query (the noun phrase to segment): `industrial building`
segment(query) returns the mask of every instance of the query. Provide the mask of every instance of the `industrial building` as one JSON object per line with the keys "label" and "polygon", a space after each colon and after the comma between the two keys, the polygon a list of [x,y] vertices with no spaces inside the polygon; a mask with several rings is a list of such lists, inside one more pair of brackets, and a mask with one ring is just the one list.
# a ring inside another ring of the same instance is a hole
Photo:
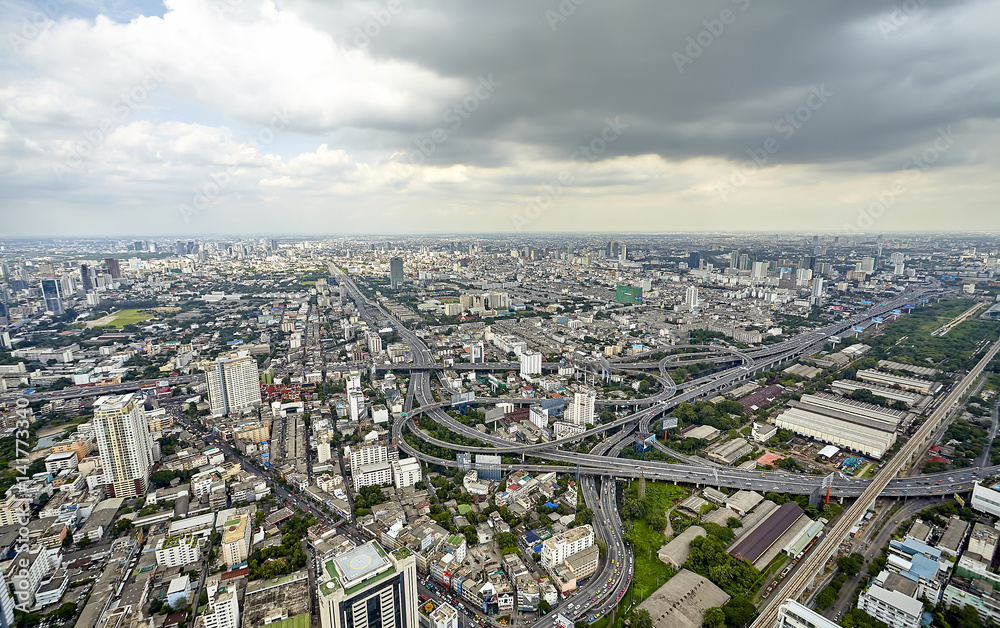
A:
{"label": "industrial building", "polygon": [[777,426],[814,439],[856,451],[877,459],[882,457],[895,443],[897,427],[906,413],[823,393],[811,395],[803,395],[799,401],[789,402],[790,407],[776,417],[775,422]]}
{"label": "industrial building", "polygon": [[897,389],[885,388],[870,383],[853,380],[838,380],[833,382],[831,386],[835,391],[840,392],[846,395],[851,395],[855,390],[864,389],[871,391],[874,395],[882,397],[890,401],[900,401],[904,403],[908,406],[914,405],[918,398],[916,394]]}
{"label": "industrial building", "polygon": [[[808,527],[810,521],[796,502],[788,502],[779,507],[738,540],[730,548],[728,553],[736,558],[746,560],[756,565],[778,542],[789,530],[794,530],[792,539],[802,528]],[[783,548],[785,544],[781,543],[777,549]],[[773,555],[778,555],[776,550]]]}
{"label": "industrial building", "polygon": [[709,580],[689,570],[682,569],[638,606],[648,612],[654,626],[668,626],[672,628],[698,628],[702,625],[705,611],[714,607],[721,607],[731,599],[729,595]]}
{"label": "industrial building", "polygon": [[747,440],[742,438],[735,438],[714,446],[708,450],[706,455],[708,459],[726,465],[732,465],[741,458],[753,451],[753,446],[749,444]]}
{"label": "industrial building", "polygon": [[696,525],[692,525],[679,534],[664,546],[659,549],[658,554],[659,560],[680,570],[690,554],[690,543],[694,538],[707,536],[704,528]]}
{"label": "industrial building", "polygon": [[856,376],[860,380],[887,387],[898,386],[903,389],[910,390],[924,394],[935,394],[943,387],[940,383],[922,379],[898,376],[871,369],[857,371]]}

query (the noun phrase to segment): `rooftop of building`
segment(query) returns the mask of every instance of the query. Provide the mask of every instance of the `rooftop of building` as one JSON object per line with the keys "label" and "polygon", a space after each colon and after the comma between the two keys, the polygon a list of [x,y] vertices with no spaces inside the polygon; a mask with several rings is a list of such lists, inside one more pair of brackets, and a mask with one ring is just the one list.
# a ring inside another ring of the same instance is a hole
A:
{"label": "rooftop of building", "polygon": [[229,520],[224,523],[224,527],[222,543],[231,543],[245,538],[250,517],[246,514],[240,514]]}
{"label": "rooftop of building", "polygon": [[387,554],[376,541],[369,542],[354,548],[327,561],[323,567],[330,579],[320,586],[321,593],[326,595],[338,588],[343,588],[345,593],[349,594],[365,585],[370,583],[375,578],[381,579],[394,573],[395,569]]}

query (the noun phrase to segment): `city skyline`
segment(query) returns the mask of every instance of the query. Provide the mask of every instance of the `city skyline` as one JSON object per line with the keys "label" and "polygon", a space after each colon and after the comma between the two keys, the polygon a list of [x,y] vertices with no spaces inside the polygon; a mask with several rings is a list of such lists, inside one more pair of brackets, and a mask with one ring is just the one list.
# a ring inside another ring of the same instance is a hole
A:
{"label": "city skyline", "polygon": [[888,7],[855,2],[807,8],[744,0],[672,7],[576,2],[473,7],[459,3],[417,8],[408,3],[179,1],[96,4],[14,2],[0,24],[8,34],[0,131],[0,237],[106,235],[360,233],[700,232],[716,223],[747,232],[798,231],[873,234],[906,230],[963,231],[985,229],[996,197],[997,63],[989,27],[999,14],[996,2]]}

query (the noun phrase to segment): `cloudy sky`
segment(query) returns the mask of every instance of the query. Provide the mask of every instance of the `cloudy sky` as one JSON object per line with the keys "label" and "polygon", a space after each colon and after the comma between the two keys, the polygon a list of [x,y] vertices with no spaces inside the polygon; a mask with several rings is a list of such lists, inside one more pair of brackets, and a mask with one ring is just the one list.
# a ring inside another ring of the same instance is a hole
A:
{"label": "cloudy sky", "polygon": [[1000,47],[996,35],[1000,2],[835,0],[807,3],[724,0],[692,2],[633,2],[629,0],[375,1],[129,0],[3,0],[0,17],[0,235],[275,233],[383,233],[564,231],[806,230],[884,232],[899,230],[996,230],[1000,189]]}

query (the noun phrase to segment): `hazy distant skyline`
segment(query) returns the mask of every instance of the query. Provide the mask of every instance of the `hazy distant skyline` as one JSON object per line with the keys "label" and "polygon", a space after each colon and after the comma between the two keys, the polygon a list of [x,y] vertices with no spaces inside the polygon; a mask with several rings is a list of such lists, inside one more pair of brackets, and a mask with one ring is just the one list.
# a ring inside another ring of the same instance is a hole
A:
{"label": "hazy distant skyline", "polygon": [[997,227],[1000,64],[995,35],[1000,3],[973,0],[948,4],[842,1],[805,5],[748,0],[658,4],[601,0],[550,0],[488,4],[448,1],[427,6],[407,0],[356,2],[217,0],[35,2],[12,1],[0,17],[5,49],[0,60],[0,236],[407,233],[764,231],[991,231]]}

